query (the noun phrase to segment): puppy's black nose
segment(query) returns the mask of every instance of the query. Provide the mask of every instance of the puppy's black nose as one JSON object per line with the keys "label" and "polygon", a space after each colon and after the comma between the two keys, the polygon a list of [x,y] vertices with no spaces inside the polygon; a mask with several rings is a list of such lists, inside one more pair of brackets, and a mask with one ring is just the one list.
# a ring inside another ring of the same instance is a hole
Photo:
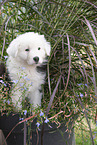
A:
{"label": "puppy's black nose", "polygon": [[39,57],[36,56],[36,57],[33,58],[33,59],[37,64],[39,60]]}

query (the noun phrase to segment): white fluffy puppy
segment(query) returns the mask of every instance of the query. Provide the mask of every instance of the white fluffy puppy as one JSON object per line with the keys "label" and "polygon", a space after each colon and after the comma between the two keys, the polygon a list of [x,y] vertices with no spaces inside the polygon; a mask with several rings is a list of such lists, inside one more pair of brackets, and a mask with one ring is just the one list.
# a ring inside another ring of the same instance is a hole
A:
{"label": "white fluffy puppy", "polygon": [[11,79],[13,82],[13,87],[11,97],[12,97],[12,101],[18,109],[21,109],[22,107],[21,103],[25,97],[28,97],[30,101],[31,105],[32,103],[34,107],[37,107],[37,105],[41,105],[41,99],[42,93],[40,92],[41,88],[41,85],[44,84],[45,74],[46,73],[42,71],[42,72],[40,71],[42,66],[45,65],[46,60],[46,56],[49,56],[50,54],[51,47],[49,42],[47,42],[43,35],[39,35],[38,33],[30,32],[29,32],[19,36],[11,42],[7,50],[7,52],[9,56],[6,64],[7,64],[8,71]]}

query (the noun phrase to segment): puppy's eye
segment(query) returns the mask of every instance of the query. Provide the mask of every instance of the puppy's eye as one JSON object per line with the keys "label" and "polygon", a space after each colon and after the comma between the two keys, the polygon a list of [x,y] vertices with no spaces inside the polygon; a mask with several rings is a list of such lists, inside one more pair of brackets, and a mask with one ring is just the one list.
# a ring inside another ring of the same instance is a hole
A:
{"label": "puppy's eye", "polygon": [[42,49],[40,48],[39,46],[38,50]]}
{"label": "puppy's eye", "polygon": [[26,50],[25,48],[25,51],[29,51],[28,47]]}

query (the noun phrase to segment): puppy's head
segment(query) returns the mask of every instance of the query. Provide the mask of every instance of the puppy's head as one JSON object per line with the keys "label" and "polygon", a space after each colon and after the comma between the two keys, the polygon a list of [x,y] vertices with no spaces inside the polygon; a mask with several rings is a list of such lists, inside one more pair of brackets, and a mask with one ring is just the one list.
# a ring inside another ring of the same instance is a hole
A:
{"label": "puppy's head", "polygon": [[51,47],[49,41],[48,43],[44,37],[44,35],[40,35],[37,33],[32,32],[28,32],[28,33],[23,34],[19,36],[11,42],[7,50],[8,55],[13,57],[21,61],[26,62],[27,62],[28,65],[36,64],[40,64],[44,62],[47,55],[48,57],[50,54]]}

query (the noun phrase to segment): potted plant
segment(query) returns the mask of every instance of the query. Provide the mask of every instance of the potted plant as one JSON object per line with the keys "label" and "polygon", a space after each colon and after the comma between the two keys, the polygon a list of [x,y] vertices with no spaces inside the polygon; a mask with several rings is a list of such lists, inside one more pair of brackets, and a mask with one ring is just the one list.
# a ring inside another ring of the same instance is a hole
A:
{"label": "potted plant", "polygon": [[[47,70],[47,76],[46,83],[44,87],[44,95],[42,99],[41,109],[36,110],[36,115],[38,111],[37,119],[36,121],[32,116],[31,120],[29,119],[32,115],[27,107],[27,112],[30,116],[26,116],[28,119],[16,126],[15,131],[18,127],[22,132],[22,138],[24,131],[22,130],[24,127],[23,123],[27,121],[28,135],[27,139],[29,144],[31,143],[40,144],[44,142],[46,145],[50,143],[50,142],[57,145],[60,141],[60,144],[64,142],[64,144],[73,144],[74,128],[74,122],[79,115],[86,117],[87,122],[90,130],[90,134],[93,145],[94,143],[92,133],[88,118],[91,118],[90,113],[95,107],[95,102],[97,94],[96,80],[97,76],[97,70],[96,66],[97,60],[96,58],[97,54],[96,48],[97,46],[95,29],[97,28],[95,23],[96,19],[95,13],[96,9],[95,3],[84,1],[86,2],[80,1],[75,2],[71,0],[72,1],[52,1],[32,1],[27,2],[25,1],[13,2],[11,1],[2,3],[2,19],[3,17],[2,26],[1,37],[2,45],[2,53],[0,50],[1,57],[6,56],[6,49],[11,41],[15,37],[23,32],[27,32],[30,30],[35,32],[39,31],[41,35],[44,34],[47,39],[51,42],[52,48],[51,56],[49,58]],[[6,90],[1,91],[0,95],[2,99],[0,101],[1,115],[0,119],[3,120],[2,116],[5,111],[9,112],[13,112],[13,109],[11,101],[10,96],[5,95],[1,96],[2,92],[7,95]],[[17,123],[19,121],[21,122],[18,115],[12,115],[8,117],[9,120],[16,117],[16,121],[8,121],[14,125],[9,129],[12,129]],[[41,127],[46,119],[46,116],[49,121],[47,126],[45,122],[45,128]],[[44,116],[40,116],[41,110],[44,114]],[[35,121],[31,128],[31,121],[34,121]],[[8,140],[10,136],[11,138],[12,132],[7,139]],[[29,139],[31,134],[32,141]],[[24,110],[22,110],[22,115],[24,114]],[[5,125],[2,125],[2,130]],[[24,143],[22,139],[21,144]],[[40,133],[42,128],[42,134]],[[61,141],[63,137],[63,142]],[[37,139],[35,138],[37,135]],[[71,134],[71,136],[68,135]]]}

